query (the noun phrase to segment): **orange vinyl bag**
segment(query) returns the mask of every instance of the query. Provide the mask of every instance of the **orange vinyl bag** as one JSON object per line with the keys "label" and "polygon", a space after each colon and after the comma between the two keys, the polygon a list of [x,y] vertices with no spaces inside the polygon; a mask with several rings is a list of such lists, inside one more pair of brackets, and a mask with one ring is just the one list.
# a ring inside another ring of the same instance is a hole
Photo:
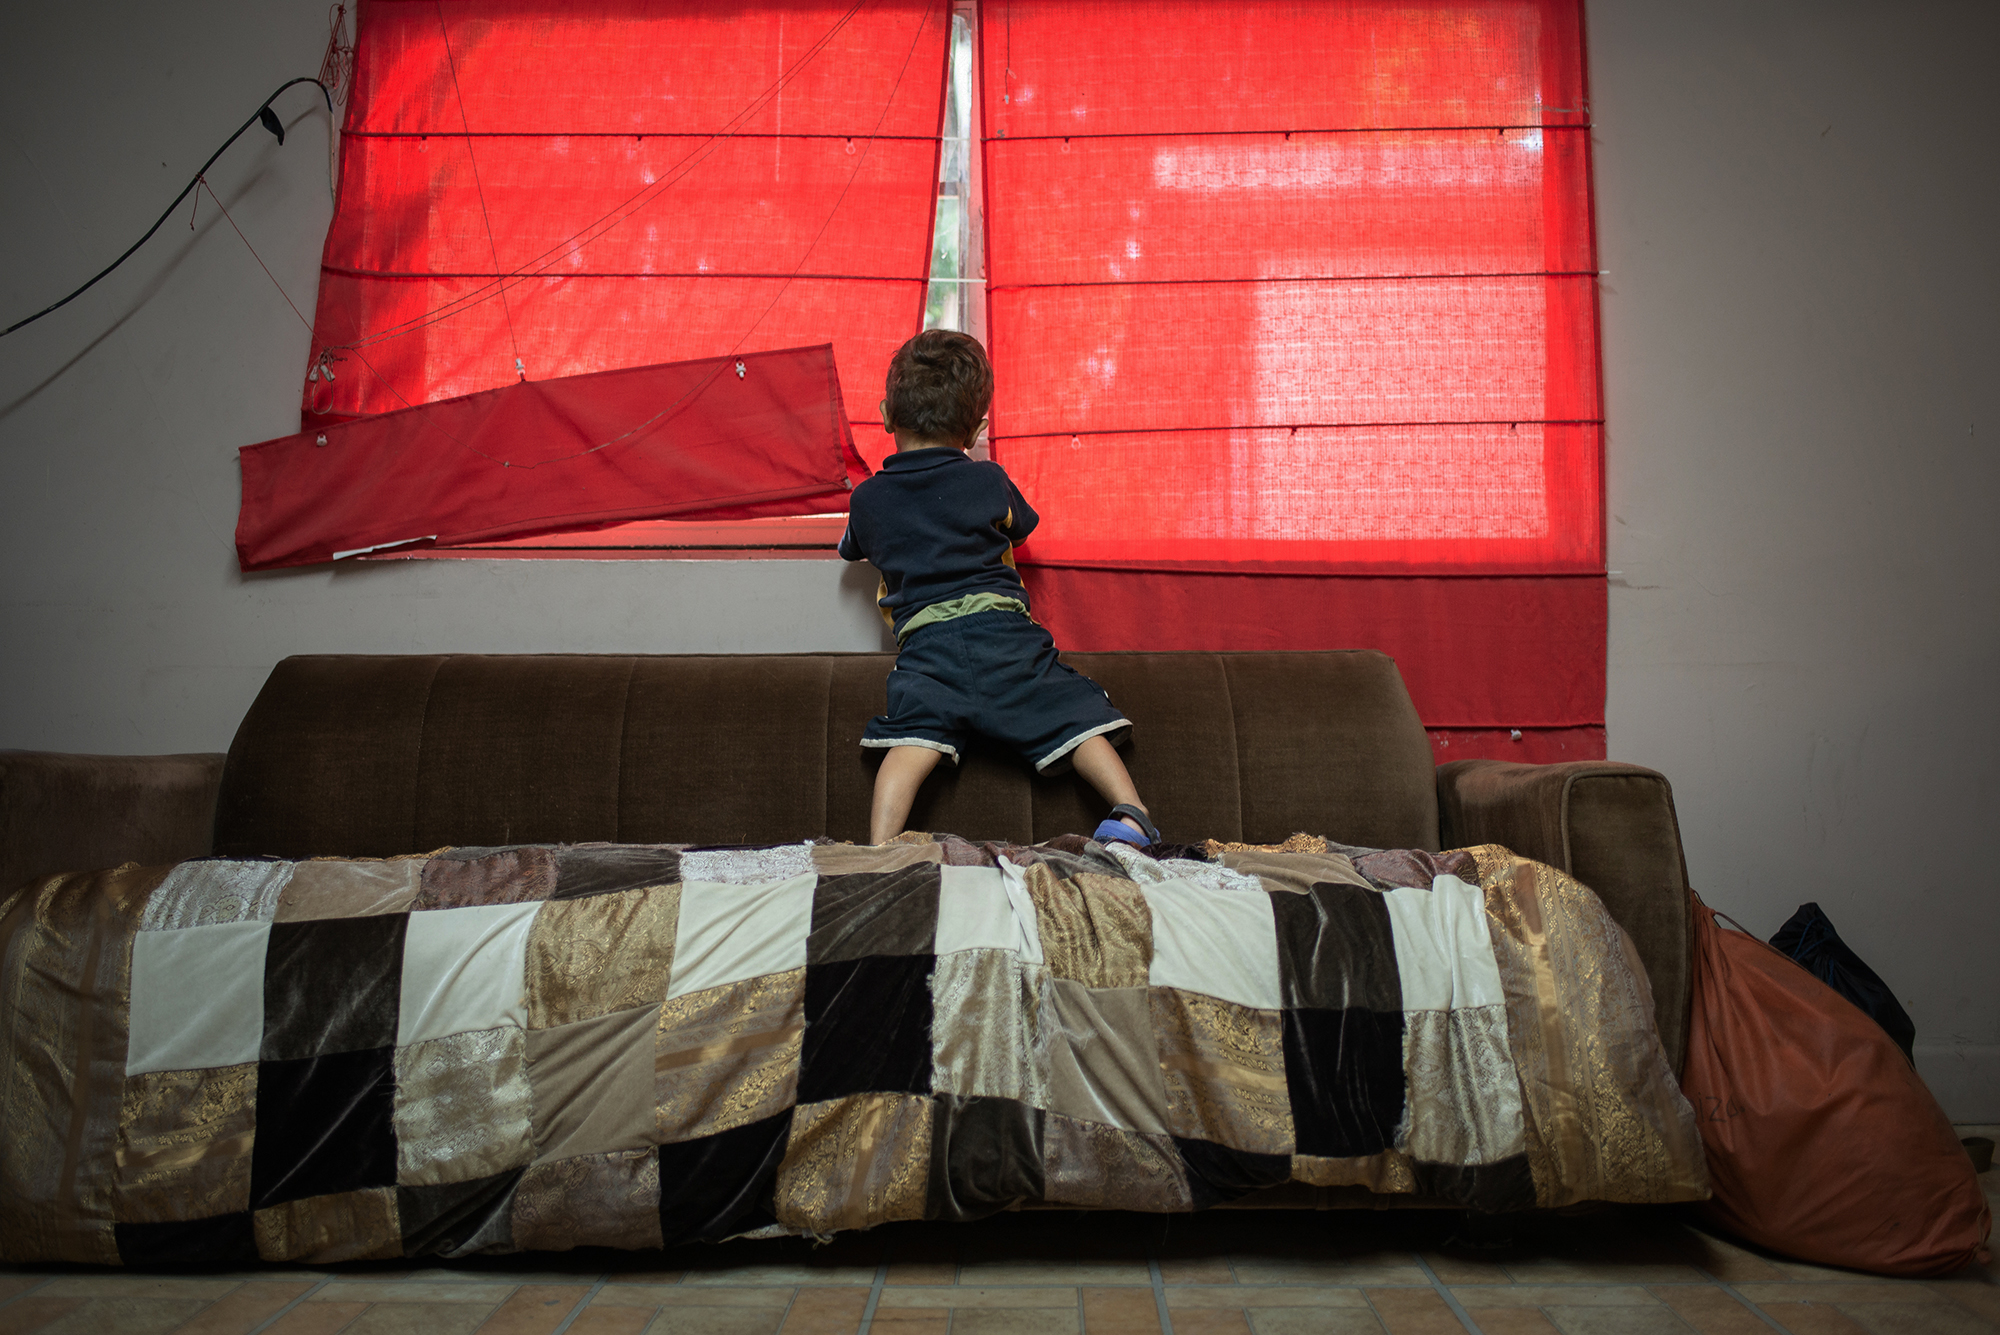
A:
{"label": "orange vinyl bag", "polygon": [[1802,1260],[1893,1275],[1938,1275],[1985,1258],[1992,1217],[1971,1162],[1944,1112],[1898,1047],[1877,1023],[1799,965],[1746,932],[1724,930],[1697,896],[1694,903],[1694,988],[1683,1089],[1697,1111],[1714,1193],[1704,1208],[1714,1224],[1747,1240]]}

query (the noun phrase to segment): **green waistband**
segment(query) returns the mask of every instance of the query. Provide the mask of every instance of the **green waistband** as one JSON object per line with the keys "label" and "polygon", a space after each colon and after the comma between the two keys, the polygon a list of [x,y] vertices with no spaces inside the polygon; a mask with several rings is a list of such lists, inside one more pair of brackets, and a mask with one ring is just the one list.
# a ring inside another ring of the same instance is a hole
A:
{"label": "green waistband", "polygon": [[986,611],[1007,611],[1029,616],[1028,606],[1021,599],[989,592],[977,592],[924,607],[913,616],[898,633],[897,642],[900,647],[912,633],[928,625]]}

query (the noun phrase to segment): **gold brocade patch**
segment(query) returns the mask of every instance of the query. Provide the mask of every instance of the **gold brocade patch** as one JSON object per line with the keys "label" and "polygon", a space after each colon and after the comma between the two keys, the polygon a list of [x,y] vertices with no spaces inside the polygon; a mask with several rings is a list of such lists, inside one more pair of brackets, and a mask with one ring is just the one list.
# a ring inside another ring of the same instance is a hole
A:
{"label": "gold brocade patch", "polygon": [[1278,844],[1256,844],[1207,840],[1203,846],[1208,858],[1215,860],[1225,853],[1268,852],[1299,854],[1324,855],[1328,849],[1328,841],[1323,837],[1298,832]]}
{"label": "gold brocade patch", "polygon": [[180,1222],[245,1211],[250,1201],[251,1152],[255,1138],[256,1062],[212,1069],[150,1072],[126,1077],[112,1190],[114,1216],[121,1223]]}
{"label": "gold brocade patch", "polygon": [[1053,1204],[1162,1213],[1191,1210],[1192,1199],[1182,1162],[1169,1136],[1144,1133],[1049,1113],[1044,1124],[1045,1202]]}
{"label": "gold brocade patch", "polygon": [[680,885],[667,885],[547,902],[537,911],[527,942],[525,969],[528,1028],[549,1028],[660,1002],[667,991],[678,921]]}
{"label": "gold brocade patch", "polygon": [[1296,1144],[1285,1071],[1281,1012],[1249,1008],[1212,997],[1165,987],[1150,988],[1152,1022],[1159,1042],[1159,1062],[1165,1080],[1167,1128],[1175,1135],[1261,1154],[1290,1155]]}
{"label": "gold brocade patch", "polygon": [[873,1092],[799,1107],[794,1111],[787,1150],[776,1180],[775,1214],[782,1226],[815,1234],[923,1218],[929,1181],[932,1127],[932,1100],[920,1095]]}
{"label": "gold brocade patch", "polygon": [[511,1203],[511,1243],[518,1250],[566,1250],[583,1245],[635,1249],[661,1247],[659,1158],[657,1149],[650,1148],[580,1156],[533,1165],[524,1175]]}
{"label": "gold brocade patch", "polygon": [[397,1259],[403,1255],[400,1223],[395,1188],[387,1187],[299,1199],[257,1211],[251,1216],[259,1255],[264,1261],[300,1261],[323,1264],[351,1261]]}
{"label": "gold brocade patch", "polygon": [[[1506,997],[1508,1040],[1526,1108],[1526,1147],[1539,1206],[1561,1206],[1582,1201],[1655,1202],[1701,1199],[1709,1195],[1704,1156],[1694,1116],[1656,1038],[1649,987],[1635,950],[1594,894],[1566,874],[1489,844],[1470,850],[1477,864],[1494,951]],[[1631,1040],[1607,1044],[1606,1034],[1629,1035]]]}
{"label": "gold brocade patch", "polygon": [[1322,1187],[1360,1186],[1379,1194],[1412,1194],[1417,1190],[1411,1158],[1393,1149],[1375,1155],[1355,1158],[1337,1158],[1295,1155],[1292,1160],[1292,1179],[1296,1181]]}
{"label": "gold brocade patch", "polygon": [[1225,868],[1257,877],[1266,887],[1305,894],[1318,884],[1347,884],[1370,890],[1374,888],[1347,857],[1333,853],[1278,853],[1260,849],[1220,852],[1219,861]]}
{"label": "gold brocade patch", "polygon": [[111,1199],[128,1042],[131,943],[144,903],[169,870],[126,864],[113,870],[55,876],[24,887],[0,902],[0,1012],[32,1017],[0,1051],[0,1254],[15,1262],[48,1261],[119,1264]]}
{"label": "gold brocade patch", "polygon": [[804,968],[770,974],[672,999],[661,1006],[655,1047],[655,1099],[658,1137],[665,1144],[708,1135],[776,1115],[795,1102],[804,1028]]}
{"label": "gold brocade patch", "polygon": [[846,844],[816,845],[809,851],[813,866],[821,876],[887,872],[918,864],[942,864],[945,850],[927,835],[920,836],[920,841],[909,840],[906,833],[887,844],[879,846]]}
{"label": "gold brocade patch", "polygon": [[956,951],[937,957],[931,983],[933,1002],[933,1092],[1012,1099],[1045,1109],[1050,1103],[1047,1048],[1055,1016],[1042,1005],[1046,969],[1022,962],[1016,951],[994,949]]}
{"label": "gold brocade patch", "polygon": [[532,1157],[531,1098],[523,1030],[510,1026],[453,1035],[397,1048],[394,1053],[395,1092],[392,1118],[397,1142],[398,1183],[411,1186],[465,1182],[526,1165]]}
{"label": "gold brocade patch", "polygon": [[1045,863],[1037,863],[1026,868],[1023,880],[1033,902],[1046,967],[1053,976],[1076,981],[1092,987],[1146,987],[1153,951],[1151,911],[1143,895],[1130,880],[1085,872],[1066,880]]}

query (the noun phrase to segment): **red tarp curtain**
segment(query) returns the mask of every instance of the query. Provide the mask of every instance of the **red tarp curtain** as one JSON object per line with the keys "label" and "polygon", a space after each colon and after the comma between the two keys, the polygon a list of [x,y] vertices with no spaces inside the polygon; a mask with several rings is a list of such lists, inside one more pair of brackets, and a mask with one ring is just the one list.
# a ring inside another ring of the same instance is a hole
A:
{"label": "red tarp curtain", "polygon": [[855,450],[829,346],[820,346],[513,384],[472,395],[316,428],[240,450],[243,501],[237,533],[238,560],[245,571],[306,564],[414,542],[465,543],[608,525],[637,518],[738,519],[844,509]]}
{"label": "red tarp curtain", "polygon": [[[1598,344],[1580,11],[1576,0],[1506,0],[1447,4],[985,0],[980,21],[991,345],[998,373],[992,448],[1045,518],[1022,554],[1039,613],[1064,644],[1101,649],[1380,646],[1396,654],[1428,725],[1461,730],[1566,729],[1562,755],[1601,754],[1605,640]],[[1535,759],[1505,732],[1495,754]]]}
{"label": "red tarp curtain", "polygon": [[869,421],[890,353],[922,325],[950,15],[936,0],[715,3],[711,0],[613,0],[558,6],[543,0],[362,0],[354,88],[342,135],[339,199],[325,246],[313,348],[330,356],[336,379],[309,382],[306,423],[392,410],[516,382],[516,357],[530,381],[755,350],[833,344],[848,404]]}

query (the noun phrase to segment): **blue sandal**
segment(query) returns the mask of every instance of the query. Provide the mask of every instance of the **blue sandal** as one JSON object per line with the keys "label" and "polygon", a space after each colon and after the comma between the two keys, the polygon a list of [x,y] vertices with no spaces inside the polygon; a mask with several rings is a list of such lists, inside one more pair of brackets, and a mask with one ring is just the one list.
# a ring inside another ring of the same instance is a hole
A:
{"label": "blue sandal", "polygon": [[[1099,824],[1092,838],[1101,843],[1119,841],[1143,848],[1159,842],[1161,835],[1144,811],[1132,804],[1118,804],[1112,808],[1109,817]],[[1128,817],[1141,827],[1141,831],[1135,831],[1119,817]]]}

